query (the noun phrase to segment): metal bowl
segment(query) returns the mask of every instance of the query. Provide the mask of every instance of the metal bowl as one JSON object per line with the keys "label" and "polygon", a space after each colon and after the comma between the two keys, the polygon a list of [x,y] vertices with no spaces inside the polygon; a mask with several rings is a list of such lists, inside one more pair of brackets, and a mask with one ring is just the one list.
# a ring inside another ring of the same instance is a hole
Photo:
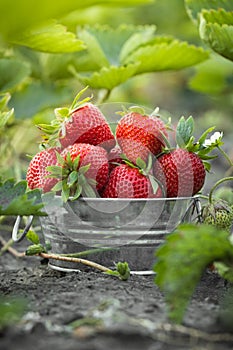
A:
{"label": "metal bowl", "polygon": [[[120,261],[128,261],[131,271],[151,271],[154,261],[154,254],[156,249],[164,240],[165,236],[173,231],[182,222],[188,222],[192,221],[194,212],[198,199],[197,197],[182,197],[177,198],[135,199],[80,198],[74,201],[69,201],[60,205],[45,205],[48,216],[40,218],[41,225],[45,240],[50,242],[52,253],[67,254],[71,254],[90,250],[93,253],[82,256],[99,263],[105,265],[110,268],[114,267],[114,263]],[[72,263],[63,262],[54,260],[50,265],[52,268],[66,271],[82,269],[82,266]],[[61,203],[61,198],[57,195],[55,203]]]}

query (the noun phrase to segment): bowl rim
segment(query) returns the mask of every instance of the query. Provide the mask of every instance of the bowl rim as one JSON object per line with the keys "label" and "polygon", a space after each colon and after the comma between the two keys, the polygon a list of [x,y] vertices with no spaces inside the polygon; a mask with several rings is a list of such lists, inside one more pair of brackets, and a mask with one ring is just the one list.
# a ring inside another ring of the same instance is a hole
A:
{"label": "bowl rim", "polygon": [[[198,195],[183,197],[174,197],[154,198],[114,198],[90,197],[80,197],[72,201],[72,197],[68,199],[67,203],[68,202],[70,202],[75,203],[79,201],[84,202],[111,202],[138,202],[154,202],[173,201],[185,201],[199,199],[200,195],[196,194]],[[55,195],[54,198],[56,199],[62,200],[62,197],[59,195]]]}

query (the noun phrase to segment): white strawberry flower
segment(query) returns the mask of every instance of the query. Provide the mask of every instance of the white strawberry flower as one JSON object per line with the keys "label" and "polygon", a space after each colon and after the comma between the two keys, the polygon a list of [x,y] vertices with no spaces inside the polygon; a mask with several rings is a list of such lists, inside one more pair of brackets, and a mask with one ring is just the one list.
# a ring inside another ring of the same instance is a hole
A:
{"label": "white strawberry flower", "polygon": [[218,131],[216,132],[212,135],[211,136],[210,138],[205,140],[203,144],[204,147],[217,146],[222,143],[221,142],[223,136],[223,132],[220,132]]}

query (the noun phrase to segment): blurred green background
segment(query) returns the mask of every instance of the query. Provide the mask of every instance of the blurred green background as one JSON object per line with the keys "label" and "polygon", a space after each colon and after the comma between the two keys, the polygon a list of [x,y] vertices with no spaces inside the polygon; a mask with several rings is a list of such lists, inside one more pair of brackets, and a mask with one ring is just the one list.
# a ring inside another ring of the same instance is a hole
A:
{"label": "blurred green background", "polygon": [[[85,86],[86,78],[97,72],[103,81],[102,66],[106,65],[107,82],[111,81],[110,61],[118,58],[121,32],[117,33],[116,40],[103,31],[94,31],[109,62],[103,56],[93,39],[93,31],[82,31],[87,25],[91,28],[97,25],[109,26],[118,32],[119,26],[156,26],[156,36],[167,37],[171,36],[179,41],[203,48],[209,56],[192,65],[179,69],[163,69],[159,66],[139,74],[133,74],[128,66],[127,58],[119,63],[122,70],[117,71],[118,77],[122,74],[122,82],[114,81],[115,86],[109,91],[90,85],[88,95],[93,94],[93,101],[98,101],[102,95],[108,96],[107,102],[130,102],[148,107],[152,109],[158,106],[162,114],[171,116],[174,123],[182,116],[192,115],[196,120],[196,136],[212,125],[216,125],[216,130],[224,132],[225,149],[233,159],[232,139],[233,131],[233,89],[233,62],[213,50],[201,37],[197,21],[190,16],[189,1],[178,0],[150,1],[100,1],[88,0],[81,4],[77,1],[67,0],[58,0],[54,9],[54,3],[43,0],[39,3],[27,0],[11,1],[1,0],[0,7],[0,94],[10,93],[11,98],[7,106],[2,106],[2,114],[14,107],[14,113],[0,129],[1,144],[0,173],[3,178],[14,177],[18,179],[25,178],[25,174],[30,158],[26,155],[33,155],[37,152],[41,138],[40,132],[35,126],[39,123],[48,122],[54,118],[54,108],[70,104],[78,91]],[[231,172],[223,159],[219,158],[213,164],[212,181]],[[131,41],[132,51],[139,43],[143,49],[146,44],[154,42],[151,38],[144,42],[143,35]],[[195,9],[210,1],[196,1]],[[89,44],[89,52],[87,56],[85,45]],[[180,63],[186,60],[185,51]],[[145,61],[150,59],[145,55]],[[226,1],[226,8],[230,2]],[[173,57],[166,57],[172,61]]]}

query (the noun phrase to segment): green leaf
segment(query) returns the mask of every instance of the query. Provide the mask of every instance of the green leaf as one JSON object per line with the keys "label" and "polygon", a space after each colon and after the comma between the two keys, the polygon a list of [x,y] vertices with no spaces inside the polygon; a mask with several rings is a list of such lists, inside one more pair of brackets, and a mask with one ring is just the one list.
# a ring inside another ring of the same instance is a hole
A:
{"label": "green leaf", "polygon": [[198,142],[200,145],[204,145],[203,144],[206,139],[208,134],[212,132],[215,128],[215,126],[209,128],[205,131],[204,131],[198,140]]}
{"label": "green leaf", "polygon": [[85,42],[86,46],[87,47],[86,52],[89,57],[89,60],[93,60],[98,62],[99,67],[105,66],[107,67],[109,66],[109,62],[101,46],[101,44],[96,36],[98,32],[96,29],[96,32],[94,28],[92,31],[89,27],[89,29],[83,29],[79,28],[78,31],[78,37]]}
{"label": "green leaf", "polygon": [[223,278],[231,283],[233,283],[233,262],[231,266],[228,265],[228,264],[220,262],[216,262],[215,261],[214,266],[217,270],[217,271]]}
{"label": "green leaf", "polygon": [[80,167],[78,171],[79,174],[81,175],[86,173],[89,169],[91,165],[91,163],[90,163],[88,164],[87,164],[83,166]]}
{"label": "green leaf", "polygon": [[232,0],[219,0],[215,1],[211,0],[185,0],[185,3],[186,9],[190,17],[196,22],[198,21],[199,14],[201,13],[203,9],[209,10],[213,9],[217,10],[222,8],[226,11],[233,11],[233,5]]}
{"label": "green leaf", "polygon": [[7,105],[10,100],[11,96],[9,93],[5,93],[5,94],[0,95],[0,129],[4,127],[12,116],[13,116],[14,112],[14,110],[13,108],[10,110],[7,109]]}
{"label": "green leaf", "polygon": [[68,181],[69,186],[72,186],[78,179],[79,175],[77,171],[73,171],[69,174]]}
{"label": "green leaf", "polygon": [[141,169],[145,170],[147,166],[146,165],[145,161],[139,157],[136,159],[136,165]]}
{"label": "green leaf", "polygon": [[73,163],[70,152],[67,152],[66,156],[66,160],[65,160],[67,165],[69,168],[70,169],[74,168],[73,167]]}
{"label": "green leaf", "polygon": [[202,10],[201,15],[202,18],[203,16],[207,23],[217,23],[220,25],[233,25],[233,7],[231,12],[227,11],[224,10],[219,8],[218,10],[213,10],[213,9],[206,11],[208,10]]}
{"label": "green leaf", "polygon": [[29,85],[24,86],[21,90],[16,92],[13,94],[9,104],[10,107],[14,107],[15,113],[15,118],[30,118],[38,112],[47,108],[57,107],[59,105],[69,102],[72,93],[70,87],[56,85],[55,83],[33,82]]}
{"label": "green leaf", "polygon": [[63,186],[63,182],[62,181],[58,181],[53,187],[52,190],[53,192],[57,192],[62,190]]}
{"label": "green leaf", "polygon": [[74,159],[73,164],[73,168],[74,170],[78,169],[80,161],[80,154]]}
{"label": "green leaf", "polygon": [[55,6],[53,2],[49,2],[46,0],[41,0],[37,3],[26,0],[11,0],[10,2],[7,0],[1,0],[0,5],[0,31],[5,37],[13,39],[18,33],[23,31],[28,28],[51,18],[58,18],[67,14],[72,11],[90,7],[95,5],[116,6],[135,6],[152,2],[154,0],[87,0],[83,1],[71,0],[57,0]]}
{"label": "green leaf", "polygon": [[87,27],[84,29],[78,29],[78,37],[84,41],[87,46],[87,52],[89,55],[93,55],[92,59],[97,60],[100,68],[104,66],[118,66],[124,63],[124,57],[127,57],[130,53],[143,44],[152,38],[155,30],[155,26],[141,26],[125,25],[121,25],[116,28],[113,28],[107,25],[103,26],[97,25],[93,27]]}
{"label": "green leaf", "polygon": [[67,32],[66,27],[51,20],[50,22],[36,27],[32,27],[25,31],[21,33],[11,41],[16,44],[28,47],[35,50],[44,52],[53,53],[59,53],[80,51],[86,48],[84,44],[81,40],[78,40],[74,33]]}
{"label": "green leaf", "polygon": [[81,186],[77,184],[77,187],[73,197],[72,200],[75,200],[79,198],[82,192],[82,186]]}
{"label": "green leaf", "polygon": [[231,77],[233,74],[233,66],[231,61],[225,59],[220,56],[213,54],[208,60],[202,63],[195,67],[195,74],[189,81],[189,85],[192,89],[200,92],[205,93],[216,95],[228,91],[231,87]]}
{"label": "green leaf", "polygon": [[176,132],[176,141],[178,145],[182,148],[184,148],[189,142],[192,136],[194,128],[194,120],[192,116],[190,116],[187,120],[182,116],[179,121],[177,125]]}
{"label": "green leaf", "polygon": [[41,200],[41,194],[40,190],[36,189],[35,190],[27,191],[27,182],[23,180],[18,182],[13,179],[9,179],[4,182],[0,182],[0,215],[18,215],[23,216],[36,215],[34,216],[41,215],[46,215],[46,213],[42,212],[43,204]]}
{"label": "green leaf", "polygon": [[87,197],[92,198],[96,198],[96,193],[92,186],[88,184],[90,183],[86,182],[85,182],[82,187],[83,188],[83,192],[86,196]]}
{"label": "green leaf", "polygon": [[126,40],[125,41],[121,48],[119,58],[122,65],[130,54],[141,46],[142,46],[149,42],[153,39],[156,28],[154,25],[150,25],[146,26],[139,26],[135,28],[132,32],[131,36]]}
{"label": "green leaf", "polygon": [[61,156],[59,152],[56,152],[56,154],[57,160],[60,166],[65,166],[66,164],[66,160]]}
{"label": "green leaf", "polygon": [[132,63],[134,64],[129,64],[125,66],[116,67],[118,66],[103,67],[100,71],[99,69],[99,71],[89,75],[79,74],[77,72],[76,76],[84,85],[88,85],[92,88],[97,89],[106,88],[104,89],[110,90],[126,81],[130,78],[135,75],[136,72],[139,65],[139,63]]}
{"label": "green leaf", "polygon": [[47,165],[46,170],[51,172],[52,173],[57,175],[61,174],[62,168],[61,166],[51,165],[53,166],[48,166]]}
{"label": "green leaf", "polygon": [[23,82],[29,76],[31,72],[29,64],[20,60],[11,58],[4,58],[0,59],[0,91],[6,92],[13,89],[19,84]]}
{"label": "green leaf", "polygon": [[125,59],[124,64],[128,64],[131,62],[140,62],[139,66],[137,70],[137,74],[160,71],[169,70],[177,70],[192,66],[205,60],[209,57],[209,53],[202,48],[190,45],[186,42],[179,41],[175,39],[170,42],[167,41],[167,38],[164,38],[164,43],[161,37],[161,40],[151,44],[143,46],[134,51]]}
{"label": "green leaf", "polygon": [[70,110],[69,112],[69,108],[63,107],[61,108],[56,108],[54,111],[56,117],[62,120],[63,119],[69,116]]}
{"label": "green leaf", "polygon": [[128,26],[122,25],[115,29],[105,26],[96,26],[92,28],[79,29],[78,34],[81,39],[86,43],[87,47],[82,57],[90,68],[93,61],[98,62],[99,68],[92,68],[87,72],[75,63],[69,67],[69,71],[81,81],[84,85],[88,85],[92,88],[97,89],[103,88],[110,90],[124,82],[135,75],[148,72],[167,70],[173,70],[182,69],[198,63],[204,60],[208,57],[208,52],[193,45],[189,45],[185,42],[180,42],[168,36],[154,36],[155,26]]}
{"label": "green leaf", "polygon": [[70,194],[70,189],[65,179],[63,182],[62,180],[62,190],[61,194],[63,202],[67,202],[68,198],[69,200]]}
{"label": "green leaf", "polygon": [[10,101],[11,96],[9,92],[5,93],[0,95],[0,111],[2,111],[6,109],[9,101]]}
{"label": "green leaf", "polygon": [[26,235],[26,238],[31,242],[35,244],[39,244],[40,242],[40,240],[38,234],[34,233],[36,232],[32,230],[29,230]]}
{"label": "green leaf", "polygon": [[159,186],[158,182],[155,178],[154,176],[150,175],[149,174],[149,179],[152,186],[153,191],[154,195],[157,191]]}
{"label": "green leaf", "polygon": [[178,227],[176,231],[168,236],[164,244],[157,250],[156,255],[157,259],[154,268],[156,273],[155,282],[161,288],[165,295],[165,299],[168,306],[169,317],[172,321],[181,322],[184,316],[184,312],[197,284],[198,284],[202,274],[207,266],[214,261],[228,261],[228,259],[233,259],[233,247],[230,242],[228,232],[219,230],[212,226],[206,225],[183,224]]}
{"label": "green leaf", "polygon": [[75,97],[71,105],[70,110],[73,111],[77,109],[79,107],[87,103],[91,100],[92,96],[90,98],[89,96],[84,98],[81,101],[82,96],[87,90],[89,87],[90,86],[86,86],[86,87],[79,91]]}
{"label": "green leaf", "polygon": [[15,326],[15,325],[23,316],[27,309],[27,301],[23,299],[19,298],[16,299],[12,296],[9,297],[1,296],[0,301],[0,330],[11,325]]}
{"label": "green leaf", "polygon": [[[122,25],[116,28],[105,25],[97,25],[92,27],[78,28],[78,37],[86,43],[87,49],[81,52],[72,59],[66,56],[60,63],[59,70],[63,69],[64,59],[66,60],[69,65],[68,71],[72,72],[89,72],[98,71],[104,67],[124,65],[124,57],[127,57],[129,53],[149,40],[154,32],[156,26],[144,26]],[[55,65],[58,60],[56,56]],[[53,71],[53,63],[51,68]]]}
{"label": "green leaf", "polygon": [[211,168],[211,164],[207,162],[203,161],[204,166],[206,171],[209,172],[210,172]]}
{"label": "green leaf", "polygon": [[223,11],[204,11],[201,13],[199,30],[201,39],[204,41],[210,46],[212,50],[216,52],[222,56],[232,61],[233,61],[233,12],[227,12]]}
{"label": "green leaf", "polygon": [[0,112],[0,128],[2,128],[6,125],[9,120],[13,115],[14,113],[14,109],[9,110],[11,111],[5,112]]}

